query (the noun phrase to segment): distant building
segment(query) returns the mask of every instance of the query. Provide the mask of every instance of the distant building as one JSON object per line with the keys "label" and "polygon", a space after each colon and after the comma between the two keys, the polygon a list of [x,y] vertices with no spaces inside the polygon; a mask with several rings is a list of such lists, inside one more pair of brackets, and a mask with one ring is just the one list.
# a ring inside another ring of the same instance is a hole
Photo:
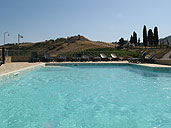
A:
{"label": "distant building", "polygon": [[171,43],[169,43],[169,47],[171,47]]}
{"label": "distant building", "polygon": [[160,45],[170,46],[171,40],[171,36],[170,36],[160,39]]}
{"label": "distant building", "polygon": [[168,40],[160,40],[160,45],[169,45],[169,44]]}

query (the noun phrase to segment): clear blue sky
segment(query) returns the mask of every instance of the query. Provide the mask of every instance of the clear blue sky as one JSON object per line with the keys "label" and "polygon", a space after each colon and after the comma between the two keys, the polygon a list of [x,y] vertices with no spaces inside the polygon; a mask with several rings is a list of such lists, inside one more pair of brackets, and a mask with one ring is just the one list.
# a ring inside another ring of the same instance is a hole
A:
{"label": "clear blue sky", "polygon": [[65,37],[79,34],[83,35],[92,40],[105,41],[111,42],[119,40],[121,36],[128,40],[133,31],[136,31],[142,40],[142,30],[144,23],[149,28],[153,28],[154,26],[158,26],[160,35],[160,37],[171,35],[171,0],[0,0],[0,44],[4,43],[3,42],[3,32],[8,31],[11,36],[7,38],[7,43],[12,42],[17,42],[17,33],[21,34],[25,37],[20,41],[25,42],[33,42],[42,41],[48,39],[55,39],[61,37]]}

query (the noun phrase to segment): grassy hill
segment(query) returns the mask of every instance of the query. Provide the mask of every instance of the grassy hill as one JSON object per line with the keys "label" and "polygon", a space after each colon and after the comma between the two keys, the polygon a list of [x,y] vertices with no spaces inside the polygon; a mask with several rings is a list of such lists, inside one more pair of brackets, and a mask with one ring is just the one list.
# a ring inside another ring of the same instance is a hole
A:
{"label": "grassy hill", "polygon": [[[21,53],[25,54],[23,55],[28,55],[32,53],[30,52],[37,52],[40,54],[48,53],[52,56],[56,57],[56,56],[80,53],[80,52],[89,51],[92,49],[107,48],[114,48],[118,45],[115,44],[103,42],[95,41],[91,41],[84,37],[85,36],[81,36],[77,35],[79,36],[74,36],[66,38],[59,38],[55,40],[47,40],[43,42],[33,43],[22,43],[18,45],[18,44],[5,45],[6,49],[9,51],[16,51],[20,48]],[[18,54],[14,52],[10,54]]]}

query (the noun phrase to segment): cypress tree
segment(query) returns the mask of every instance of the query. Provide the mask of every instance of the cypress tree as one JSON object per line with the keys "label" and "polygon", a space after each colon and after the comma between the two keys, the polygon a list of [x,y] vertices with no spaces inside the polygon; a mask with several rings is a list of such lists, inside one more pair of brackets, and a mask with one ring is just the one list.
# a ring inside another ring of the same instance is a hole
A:
{"label": "cypress tree", "polygon": [[138,38],[138,45],[140,48],[140,38]]}
{"label": "cypress tree", "polygon": [[137,36],[136,32],[133,32],[133,42],[135,45],[136,47],[137,43]]}
{"label": "cypress tree", "polygon": [[133,36],[131,35],[130,39],[130,43],[133,44]]}
{"label": "cypress tree", "polygon": [[149,28],[148,35],[148,40],[149,46],[153,46],[153,39],[154,39],[152,30],[150,29]]}
{"label": "cypress tree", "polygon": [[158,28],[156,26],[154,29],[154,45],[157,46],[159,41],[158,30]]}
{"label": "cypress tree", "polygon": [[147,30],[145,25],[144,24],[143,33],[143,44],[146,48],[147,44]]}

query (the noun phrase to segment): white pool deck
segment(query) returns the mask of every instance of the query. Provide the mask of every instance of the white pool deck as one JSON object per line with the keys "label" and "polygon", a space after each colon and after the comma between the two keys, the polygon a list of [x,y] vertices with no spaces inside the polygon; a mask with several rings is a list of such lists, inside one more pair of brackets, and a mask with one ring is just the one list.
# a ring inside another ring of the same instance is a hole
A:
{"label": "white pool deck", "polygon": [[[15,63],[8,63],[0,66],[0,76],[6,75],[12,73],[16,72],[30,68],[32,68],[38,66],[43,66],[46,64],[44,63],[35,63],[21,62],[17,62]],[[106,62],[58,62],[57,64],[60,63],[91,63],[89,64],[94,63],[112,63],[114,64],[119,63],[117,64],[121,63],[123,64],[123,63],[127,64],[130,62],[124,61],[108,61]],[[143,66],[152,67],[167,68],[171,68],[171,66],[166,65],[152,64],[136,64],[134,65],[139,65]],[[51,64],[55,64],[57,63],[52,63],[54,62],[50,63]]]}
{"label": "white pool deck", "polygon": [[0,66],[0,76],[6,75],[16,72],[24,70],[38,66],[45,65],[44,63],[35,63],[21,62],[18,62],[14,63],[7,63]]}

